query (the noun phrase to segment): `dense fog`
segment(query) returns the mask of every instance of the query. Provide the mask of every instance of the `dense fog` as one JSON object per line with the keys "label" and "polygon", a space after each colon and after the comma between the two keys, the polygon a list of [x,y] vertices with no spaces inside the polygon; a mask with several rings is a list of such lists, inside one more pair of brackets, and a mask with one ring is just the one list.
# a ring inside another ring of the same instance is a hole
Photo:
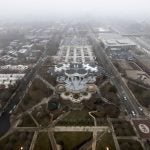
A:
{"label": "dense fog", "polygon": [[61,17],[77,15],[77,16],[82,15],[97,15],[102,16],[121,17],[119,16],[128,17],[135,17],[142,18],[142,17],[146,18],[150,16],[150,11],[149,7],[150,5],[150,1],[148,0],[0,0],[0,15],[1,19],[5,18],[10,19],[14,18],[25,19],[34,19],[39,17],[43,18],[52,17]]}

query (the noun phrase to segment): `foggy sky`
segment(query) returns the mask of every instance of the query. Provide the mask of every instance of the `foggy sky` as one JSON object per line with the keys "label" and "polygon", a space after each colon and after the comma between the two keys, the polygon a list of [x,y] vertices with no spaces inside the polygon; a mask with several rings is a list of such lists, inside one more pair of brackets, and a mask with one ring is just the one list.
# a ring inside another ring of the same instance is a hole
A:
{"label": "foggy sky", "polygon": [[18,17],[39,17],[61,15],[72,15],[89,14],[93,14],[113,16],[145,16],[150,16],[150,0],[0,0],[0,16],[1,18]]}

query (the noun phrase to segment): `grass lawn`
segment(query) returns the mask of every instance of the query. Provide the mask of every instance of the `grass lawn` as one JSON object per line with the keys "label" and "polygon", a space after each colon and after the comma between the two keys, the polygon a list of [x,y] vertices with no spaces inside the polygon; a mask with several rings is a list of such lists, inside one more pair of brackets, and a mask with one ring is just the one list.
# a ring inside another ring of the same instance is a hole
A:
{"label": "grass lawn", "polygon": [[130,122],[123,120],[125,121],[118,121],[114,122],[116,121],[112,122],[113,124],[114,129],[116,134],[116,136],[134,136],[135,134],[135,133],[131,124],[130,123]]}
{"label": "grass lawn", "polygon": [[24,108],[29,108],[40,102],[43,98],[48,97],[52,94],[52,90],[51,90],[48,88],[46,86],[41,80],[37,79],[35,79],[32,83],[31,87],[29,88],[28,92],[25,96],[23,100],[23,104]]}
{"label": "grass lawn", "polygon": [[138,141],[133,140],[129,140],[122,139],[118,140],[120,147],[121,150],[143,150],[142,146],[141,145]]}
{"label": "grass lawn", "polygon": [[[108,149],[111,150],[116,150],[113,138],[111,133],[106,133],[100,138],[101,139],[97,141],[96,150],[106,150],[106,147],[110,148]],[[102,134],[104,133],[99,133]]]}
{"label": "grass lawn", "polygon": [[34,150],[52,150],[51,144],[47,133],[43,132],[42,134],[42,132],[38,134],[37,140],[35,144]]}
{"label": "grass lawn", "polygon": [[51,84],[54,86],[58,85],[57,84],[56,79],[56,77],[52,77],[49,75],[50,74],[46,72],[49,70],[49,66],[44,67],[46,66],[41,66],[43,67],[39,70],[38,74],[46,80]]}
{"label": "grass lawn", "polygon": [[90,118],[89,113],[89,111],[85,109],[81,110],[80,112],[80,110],[74,111],[70,111],[72,112],[68,114],[65,118],[65,119],[69,120],[73,118],[76,119],[89,119]]}
{"label": "grass lawn", "polygon": [[19,150],[20,148],[21,147],[25,147],[23,148],[29,149],[32,139],[33,135],[32,131],[31,133],[27,132],[17,132],[15,133],[14,133],[8,136],[7,137],[0,141],[0,149],[3,150]]}
{"label": "grass lawn", "polygon": [[147,108],[150,106],[150,100],[149,102],[150,94],[150,90],[148,90],[139,86],[134,84],[130,82],[128,82],[128,86],[131,90],[141,105]]}
{"label": "grass lawn", "polygon": [[35,127],[36,125],[32,119],[29,115],[24,116],[22,119],[22,123],[18,126],[25,127]]}
{"label": "grass lawn", "polygon": [[92,133],[88,132],[56,132],[55,134],[55,138],[58,144],[59,144],[63,145],[63,149],[66,150],[72,150],[79,149],[80,145],[81,146],[92,138]]}
{"label": "grass lawn", "polygon": [[99,126],[106,126],[104,125],[108,126],[108,123],[107,118],[96,118],[97,124]]}
{"label": "grass lawn", "polygon": [[76,126],[81,125],[94,125],[93,119],[90,117],[88,113],[90,112],[86,109],[82,109],[84,110],[79,111],[81,110],[76,111],[72,111],[64,118],[57,123],[57,125],[78,125]]}
{"label": "grass lawn", "polygon": [[[44,105],[40,105],[42,106],[40,110],[35,109],[32,113],[33,117],[35,118],[38,123],[45,127],[49,125],[50,123],[50,119],[51,119],[49,114],[46,109],[47,105],[46,104],[42,104]],[[37,114],[40,113],[40,115]]]}
{"label": "grass lawn", "polygon": [[120,100],[117,95],[117,91],[115,87],[116,86],[113,86],[109,81],[106,85],[105,83],[105,86],[101,87],[100,89],[102,96],[109,100],[110,101],[118,106],[120,105]]}

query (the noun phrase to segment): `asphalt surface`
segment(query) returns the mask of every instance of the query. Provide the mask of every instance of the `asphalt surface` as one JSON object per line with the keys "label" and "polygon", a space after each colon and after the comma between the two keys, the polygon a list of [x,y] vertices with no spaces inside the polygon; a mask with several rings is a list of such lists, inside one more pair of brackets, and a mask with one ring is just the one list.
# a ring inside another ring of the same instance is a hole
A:
{"label": "asphalt surface", "polygon": [[[47,48],[48,47],[45,47],[45,51],[44,52],[35,65],[30,71],[31,72],[27,73],[25,77],[24,77],[13,95],[9,100],[9,104],[5,107],[3,112],[0,118],[0,136],[3,135],[9,130],[10,126],[10,111],[13,110],[14,112],[14,106],[16,106],[24,96],[26,91],[28,88],[28,86],[35,76],[41,65],[44,61],[46,56]],[[54,34],[52,38],[55,38],[56,42],[59,38],[59,36],[58,36]],[[67,28],[67,26],[66,26],[61,33],[63,35],[65,32]]]}
{"label": "asphalt surface", "polygon": [[22,80],[15,92],[9,101],[10,101],[8,105],[5,106],[4,111],[1,116],[0,119],[0,135],[3,135],[4,134],[9,130],[10,126],[10,111],[14,111],[14,107],[18,104],[23,97],[25,93],[25,92],[28,87],[29,82],[33,79],[36,73],[36,72],[40,66],[40,65],[42,61],[42,56],[37,62],[33,69],[32,68],[28,74],[26,74],[26,75]]}
{"label": "asphalt surface", "polygon": [[[97,47],[95,51],[96,57],[97,55],[97,60],[102,63],[104,67],[110,76],[112,80],[112,81],[116,87],[118,91],[121,102],[125,108],[125,110],[132,118],[141,116],[145,116],[144,115],[143,111],[141,111],[140,106],[137,102],[135,98],[132,94],[131,92],[125,84],[122,79],[120,75],[112,63],[110,59],[109,57],[108,59],[106,52],[105,52],[103,47],[100,45],[100,41],[96,39],[96,38],[93,32],[91,30],[90,35],[90,36],[94,43],[94,45],[97,45]],[[126,99],[124,98],[125,96],[126,98]],[[133,113],[134,111],[134,115]]]}

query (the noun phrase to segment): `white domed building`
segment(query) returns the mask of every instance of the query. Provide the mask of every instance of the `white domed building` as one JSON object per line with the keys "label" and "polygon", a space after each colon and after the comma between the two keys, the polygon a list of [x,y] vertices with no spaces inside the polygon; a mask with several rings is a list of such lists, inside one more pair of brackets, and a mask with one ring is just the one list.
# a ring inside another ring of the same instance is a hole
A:
{"label": "white domed building", "polygon": [[[48,71],[52,76],[56,76],[58,84],[56,87],[56,91],[59,95],[60,93],[60,97],[65,100],[69,100],[73,102],[74,103],[79,103],[84,100],[87,100],[91,98],[92,94],[96,93],[97,89],[97,86],[95,85],[96,79],[99,76],[101,76],[106,73],[105,72],[103,68],[99,67],[94,64],[89,64],[75,63],[72,63],[68,64],[62,64],[58,65],[53,68],[49,68],[51,69]],[[87,94],[82,94],[85,93]]]}

